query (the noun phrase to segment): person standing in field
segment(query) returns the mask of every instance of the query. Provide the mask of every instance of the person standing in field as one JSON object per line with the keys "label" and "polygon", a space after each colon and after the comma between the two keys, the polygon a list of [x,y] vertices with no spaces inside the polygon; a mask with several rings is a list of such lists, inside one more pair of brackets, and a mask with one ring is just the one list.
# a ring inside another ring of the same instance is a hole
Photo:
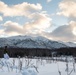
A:
{"label": "person standing in field", "polygon": [[7,46],[5,46],[4,51],[4,59],[9,59],[8,51],[7,50]]}

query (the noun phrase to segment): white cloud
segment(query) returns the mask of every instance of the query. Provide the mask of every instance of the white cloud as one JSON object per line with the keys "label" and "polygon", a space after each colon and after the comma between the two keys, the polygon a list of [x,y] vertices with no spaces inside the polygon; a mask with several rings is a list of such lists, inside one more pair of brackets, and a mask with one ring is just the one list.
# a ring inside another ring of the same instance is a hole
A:
{"label": "white cloud", "polygon": [[7,33],[12,36],[12,35],[21,34],[23,29],[23,27],[17,23],[16,22],[8,21],[4,24],[4,32]]}
{"label": "white cloud", "polygon": [[26,16],[27,17],[32,13],[36,11],[38,11],[42,10],[42,6],[38,3],[35,5],[36,4],[32,4],[25,2],[24,2],[20,4],[12,5],[10,6],[9,4],[9,6],[3,2],[1,0],[0,2],[0,13],[1,13],[5,16]]}
{"label": "white cloud", "polygon": [[4,22],[4,30],[5,34],[9,35],[7,36],[19,35],[32,34],[37,34],[43,31],[45,31],[49,26],[50,28],[51,22],[52,19],[46,14],[40,13],[35,13],[31,15],[30,14],[30,18],[34,20],[33,21],[26,23],[23,25],[21,25],[15,22],[9,21],[8,20],[5,24]]}
{"label": "white cloud", "polygon": [[4,24],[4,30],[3,28],[4,32],[4,35],[9,36],[21,35],[30,34],[37,34],[42,32],[43,31],[44,31],[51,26],[51,22],[52,20],[49,16],[46,11],[42,11],[42,6],[40,4],[36,4],[35,6],[35,4],[31,4],[26,2],[20,3],[22,4],[12,5],[13,6],[9,5],[5,4],[5,3],[0,1],[0,13],[4,14],[3,15],[3,16],[7,16],[11,17],[16,16],[24,16],[30,19],[30,22],[28,22],[23,25],[21,25],[15,22],[10,21],[6,21]]}
{"label": "white cloud", "polygon": [[0,21],[3,21],[3,19],[1,15],[0,17]]}
{"label": "white cloud", "polygon": [[0,35],[3,34],[4,30],[2,29],[0,29]]}
{"label": "white cloud", "polygon": [[[56,13],[59,15],[62,15],[66,17],[68,17],[68,18],[70,22],[69,21],[68,25],[64,25],[59,27],[56,29],[51,33],[51,37],[57,40],[70,41],[71,41],[75,42],[76,40],[76,0],[63,0],[59,3],[59,7],[60,11]],[[71,22],[71,20],[72,20],[72,21]]]}
{"label": "white cloud", "polygon": [[68,25],[64,25],[57,28],[53,31],[51,32],[53,33],[49,33],[45,34],[49,37],[48,38],[50,37],[54,40],[66,41],[70,41],[75,42],[76,40],[76,22],[75,21],[71,21]]}
{"label": "white cloud", "polygon": [[67,17],[76,17],[76,0],[62,0],[64,1],[60,2],[59,6],[60,10],[61,11],[56,14],[60,15],[63,15]]}
{"label": "white cloud", "polygon": [[47,0],[48,3],[52,1],[53,0]]}
{"label": "white cloud", "polygon": [[5,34],[4,29],[0,29],[0,37],[3,37]]}
{"label": "white cloud", "polygon": [[[28,23],[28,25],[33,27],[34,28],[43,30],[47,28],[51,25],[51,20],[52,20],[47,14],[41,13],[35,13],[31,15],[30,14],[30,18],[34,20],[33,21]],[[25,26],[27,26],[26,24]]]}

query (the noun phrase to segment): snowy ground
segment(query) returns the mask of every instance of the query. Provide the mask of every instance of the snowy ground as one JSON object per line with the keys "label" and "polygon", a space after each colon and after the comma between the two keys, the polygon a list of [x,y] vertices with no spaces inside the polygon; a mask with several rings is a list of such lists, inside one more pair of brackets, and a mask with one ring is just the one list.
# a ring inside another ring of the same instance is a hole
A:
{"label": "snowy ground", "polygon": [[[74,71],[75,69],[76,64],[72,62],[75,62],[71,59],[72,60],[68,62],[68,69],[69,68],[67,72],[66,69],[67,68],[66,65],[67,63],[66,62],[56,61],[55,59],[55,61],[47,59],[46,60],[44,59],[35,59],[21,58],[22,59],[18,58],[11,58],[7,60],[8,59],[1,58],[0,61],[0,75],[76,75],[76,71]],[[60,71],[61,74],[59,74]],[[64,57],[63,59],[65,59]]]}

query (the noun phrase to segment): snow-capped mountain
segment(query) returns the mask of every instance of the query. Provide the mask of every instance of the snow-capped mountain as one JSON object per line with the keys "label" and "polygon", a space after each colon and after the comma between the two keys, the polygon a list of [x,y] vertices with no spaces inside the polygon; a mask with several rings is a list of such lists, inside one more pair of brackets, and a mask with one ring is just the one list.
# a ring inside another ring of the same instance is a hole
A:
{"label": "snow-capped mountain", "polygon": [[4,38],[0,38],[0,47],[4,47],[6,45],[10,47],[14,47],[25,48],[46,48],[51,49],[55,48],[68,47],[76,47],[76,44],[72,43],[66,43],[55,41],[50,40],[41,36],[36,37],[38,36],[14,36],[12,37]]}
{"label": "snow-capped mountain", "polygon": [[72,47],[76,47],[76,43],[70,42],[62,42],[67,46]]}

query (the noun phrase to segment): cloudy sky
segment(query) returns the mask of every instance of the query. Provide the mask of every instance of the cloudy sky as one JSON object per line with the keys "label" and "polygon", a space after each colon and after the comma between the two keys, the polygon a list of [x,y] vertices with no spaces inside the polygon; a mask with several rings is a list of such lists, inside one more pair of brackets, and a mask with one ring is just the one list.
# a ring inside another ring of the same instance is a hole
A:
{"label": "cloudy sky", "polygon": [[76,42],[76,0],[0,0],[0,37],[6,37],[20,35],[37,35],[46,37],[53,40],[65,41]]}

